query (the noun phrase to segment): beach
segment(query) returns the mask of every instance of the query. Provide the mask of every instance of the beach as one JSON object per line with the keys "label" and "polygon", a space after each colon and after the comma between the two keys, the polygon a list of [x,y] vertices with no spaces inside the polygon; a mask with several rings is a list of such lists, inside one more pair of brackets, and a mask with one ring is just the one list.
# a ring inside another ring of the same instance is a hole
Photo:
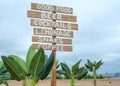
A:
{"label": "beach", "polygon": [[[99,79],[101,80],[97,80],[97,86],[120,86],[120,79]],[[94,86],[93,81],[92,79],[87,79],[85,80],[78,80],[80,81],[76,80],[75,81],[75,86]],[[70,81],[68,80],[57,80],[57,85],[55,86],[70,86]],[[9,86],[23,86],[22,83],[22,81],[20,81],[10,80],[9,82],[8,80]],[[51,80],[45,80],[41,81],[41,79],[38,84],[38,86],[51,86]],[[0,85],[1,86],[6,86],[2,84],[3,85]],[[28,86],[30,86],[29,84]]]}

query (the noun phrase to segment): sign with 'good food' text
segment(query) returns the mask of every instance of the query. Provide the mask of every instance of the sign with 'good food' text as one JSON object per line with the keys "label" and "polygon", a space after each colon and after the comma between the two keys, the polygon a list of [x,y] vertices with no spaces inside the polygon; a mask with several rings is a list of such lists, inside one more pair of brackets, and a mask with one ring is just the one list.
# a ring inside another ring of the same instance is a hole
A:
{"label": "sign with 'good food' text", "polygon": [[78,30],[78,24],[74,23],[77,22],[77,17],[71,14],[73,14],[73,9],[69,7],[65,7],[52,5],[40,4],[36,3],[32,3],[31,6],[31,10],[28,10],[27,15],[27,16],[31,18],[30,22],[31,26],[32,26],[36,27],[34,29],[34,36],[32,36],[33,47],[34,46],[37,50],[40,47],[45,48],[43,49],[48,50],[65,51],[72,51],[72,39],[70,38],[73,38],[73,31],[71,30]]}

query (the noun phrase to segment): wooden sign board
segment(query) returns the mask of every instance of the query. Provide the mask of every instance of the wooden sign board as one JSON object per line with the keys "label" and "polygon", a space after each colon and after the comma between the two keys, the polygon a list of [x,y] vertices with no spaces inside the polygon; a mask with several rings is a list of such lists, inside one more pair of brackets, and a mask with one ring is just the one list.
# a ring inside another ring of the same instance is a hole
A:
{"label": "wooden sign board", "polygon": [[78,30],[78,24],[67,23],[61,22],[57,22],[45,20],[33,19],[31,19],[31,26],[37,26],[42,27],[55,28],[65,29],[72,30]]}
{"label": "wooden sign board", "polygon": [[34,10],[47,11],[61,13],[72,14],[73,13],[73,9],[69,7],[56,6],[52,5],[40,4],[36,3],[32,3],[31,5],[31,9]]}
{"label": "wooden sign board", "polygon": [[66,46],[54,45],[42,44],[33,44],[33,45],[35,49],[39,49],[40,47],[46,50],[50,50],[63,51],[72,51],[72,46]]}
{"label": "wooden sign board", "polygon": [[55,36],[62,37],[66,37],[70,38],[73,37],[73,32],[72,31],[58,30],[44,29],[38,28],[34,28],[34,35],[38,35],[49,36]]}
{"label": "wooden sign board", "polygon": [[67,15],[59,14],[52,13],[46,12],[38,12],[32,11],[28,11],[27,14],[28,17],[34,18],[38,18],[52,20],[58,20],[63,21],[76,22],[77,21],[76,16]]}
{"label": "wooden sign board", "polygon": [[66,39],[56,38],[44,37],[32,36],[32,42],[45,43],[50,43],[63,44],[72,44],[72,40],[70,39]]}

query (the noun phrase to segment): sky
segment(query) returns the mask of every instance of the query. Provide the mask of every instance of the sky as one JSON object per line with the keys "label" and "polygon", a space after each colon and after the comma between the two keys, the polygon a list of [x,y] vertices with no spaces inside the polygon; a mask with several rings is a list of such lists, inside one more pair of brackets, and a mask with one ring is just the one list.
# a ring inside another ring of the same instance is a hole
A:
{"label": "sky", "polygon": [[[27,51],[30,45],[32,44],[33,28],[30,24],[30,18],[27,17],[27,10],[31,10],[31,2],[43,4],[55,5],[59,6],[72,7],[73,9],[73,15],[77,16],[77,22],[79,30],[78,31],[74,31],[74,36],[72,39],[73,43],[72,41],[73,51],[71,52],[65,52],[57,51],[57,59],[61,62],[65,62],[69,64],[69,66],[71,66],[77,62],[78,60],[82,59],[81,66],[83,66],[89,58],[92,61],[98,61],[102,59],[104,63],[98,71],[99,74],[108,72],[109,73],[113,73],[120,72],[120,43],[120,0],[0,0],[0,56],[5,55],[16,55],[24,59],[25,61]],[[51,52],[52,51],[45,51],[45,52],[48,56]]]}

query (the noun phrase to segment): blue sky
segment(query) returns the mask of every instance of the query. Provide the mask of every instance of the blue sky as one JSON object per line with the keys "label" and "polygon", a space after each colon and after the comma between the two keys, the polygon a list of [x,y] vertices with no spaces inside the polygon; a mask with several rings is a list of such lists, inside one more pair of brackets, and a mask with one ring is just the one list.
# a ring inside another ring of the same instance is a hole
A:
{"label": "blue sky", "polygon": [[[97,61],[101,59],[103,59],[104,63],[100,70],[97,72],[101,73],[112,72],[110,73],[120,72],[120,44],[120,0],[8,0],[1,0],[0,3],[0,52],[0,56],[3,55],[7,55],[14,54],[19,56],[24,59],[25,59],[26,54],[29,47],[32,43],[31,39],[33,34],[33,28],[30,24],[30,20],[27,16],[27,10],[31,10],[31,2],[54,5],[69,7],[72,7],[74,10],[73,14],[77,16],[77,22],[79,26],[79,30],[78,31],[74,31],[74,36],[72,45],[73,47],[73,52],[57,52],[57,59],[61,62],[67,62],[70,66],[80,59],[82,59],[82,64],[84,64],[88,58],[93,61]],[[46,54],[49,55],[50,51],[46,51]]]}

